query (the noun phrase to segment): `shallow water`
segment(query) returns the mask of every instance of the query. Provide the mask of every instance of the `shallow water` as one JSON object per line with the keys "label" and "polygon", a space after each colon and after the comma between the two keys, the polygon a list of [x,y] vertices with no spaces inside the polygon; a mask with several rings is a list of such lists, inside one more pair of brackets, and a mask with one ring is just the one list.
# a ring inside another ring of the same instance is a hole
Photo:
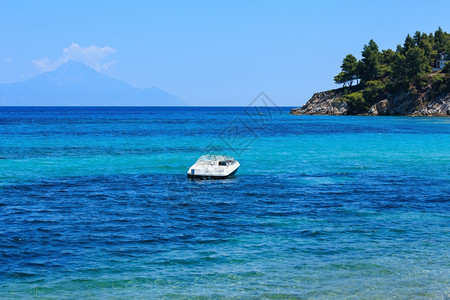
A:
{"label": "shallow water", "polygon": [[[0,115],[0,298],[87,298],[91,297],[216,298],[425,298],[443,299],[450,296],[450,118],[295,116],[290,116],[288,107],[277,110],[233,108],[3,108]],[[242,165],[235,178],[219,181],[191,181],[186,178],[186,170],[199,156],[208,152],[234,155]]]}

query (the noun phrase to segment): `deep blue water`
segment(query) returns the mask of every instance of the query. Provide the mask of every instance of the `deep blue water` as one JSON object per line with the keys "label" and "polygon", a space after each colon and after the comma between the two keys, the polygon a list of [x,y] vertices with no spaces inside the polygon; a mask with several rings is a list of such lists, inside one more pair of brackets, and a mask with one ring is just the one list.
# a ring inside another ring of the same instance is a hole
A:
{"label": "deep blue water", "polygon": [[[446,299],[450,293],[450,118],[291,116],[288,109],[196,107],[182,108],[94,108],[42,107],[26,108],[0,107],[0,298],[324,298],[401,298]],[[189,181],[186,172],[199,156],[207,153],[233,155],[242,165],[235,178],[218,181]]]}

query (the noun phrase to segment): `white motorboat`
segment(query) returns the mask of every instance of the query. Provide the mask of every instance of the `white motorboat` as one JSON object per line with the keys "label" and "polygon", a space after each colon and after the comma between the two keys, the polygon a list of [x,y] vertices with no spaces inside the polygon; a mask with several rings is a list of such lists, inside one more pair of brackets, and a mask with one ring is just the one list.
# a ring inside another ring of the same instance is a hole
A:
{"label": "white motorboat", "polygon": [[228,178],[234,175],[237,171],[240,165],[234,158],[230,156],[216,155],[204,155],[199,158],[195,164],[190,167],[187,173],[188,178],[211,179],[223,179]]}

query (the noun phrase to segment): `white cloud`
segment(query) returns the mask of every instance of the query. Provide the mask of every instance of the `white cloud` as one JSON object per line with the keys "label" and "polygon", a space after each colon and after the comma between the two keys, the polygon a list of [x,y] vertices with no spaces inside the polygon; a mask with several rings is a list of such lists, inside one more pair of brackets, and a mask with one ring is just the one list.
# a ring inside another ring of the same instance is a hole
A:
{"label": "white cloud", "polygon": [[8,63],[11,63],[12,61],[12,57],[10,56],[4,59],[4,61]]}
{"label": "white cloud", "polygon": [[117,51],[117,50],[111,47],[107,46],[101,48],[93,45],[84,48],[79,45],[73,42],[69,47],[63,49],[63,55],[52,61],[47,57],[41,59],[33,60],[32,63],[42,72],[50,71],[54,70],[63,64],[70,60],[76,61],[85,64],[94,69],[98,71],[107,71],[113,65],[115,61],[111,60],[106,62],[107,57]]}

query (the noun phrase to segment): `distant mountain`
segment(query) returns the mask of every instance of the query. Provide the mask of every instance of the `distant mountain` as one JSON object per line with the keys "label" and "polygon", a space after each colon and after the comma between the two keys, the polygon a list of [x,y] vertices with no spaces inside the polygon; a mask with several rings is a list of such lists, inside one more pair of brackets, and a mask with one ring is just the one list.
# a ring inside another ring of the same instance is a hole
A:
{"label": "distant mountain", "polygon": [[69,61],[54,71],[43,73],[38,76],[23,82],[12,83],[8,84],[0,84],[0,106],[162,106],[187,105],[177,97],[155,87],[145,89],[141,89],[133,87],[127,83],[110,77],[100,73],[83,64],[73,61]]}

